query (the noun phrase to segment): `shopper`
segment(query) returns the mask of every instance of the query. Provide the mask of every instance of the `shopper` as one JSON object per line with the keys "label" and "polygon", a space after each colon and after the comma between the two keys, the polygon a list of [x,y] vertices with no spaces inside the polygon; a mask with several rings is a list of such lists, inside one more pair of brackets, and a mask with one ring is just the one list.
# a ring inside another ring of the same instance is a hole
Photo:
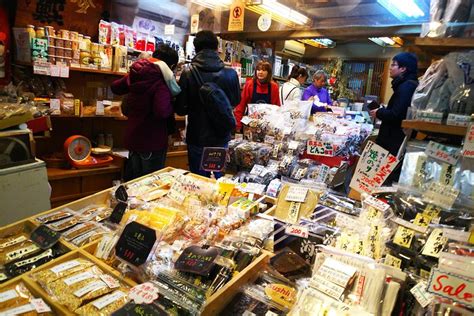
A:
{"label": "shopper", "polygon": [[327,105],[332,105],[332,101],[328,91],[325,87],[327,80],[327,74],[322,70],[317,70],[313,76],[313,84],[306,88],[303,93],[302,100],[308,100],[313,101],[312,109],[311,110],[311,114],[318,112],[327,112]]}
{"label": "shopper", "polygon": [[272,67],[270,63],[266,61],[259,61],[256,66],[255,72],[253,77],[247,81],[242,92],[241,100],[234,112],[237,124],[237,131],[241,130],[242,126],[241,121],[242,117],[246,114],[247,110],[248,104],[261,103],[273,104],[280,106],[279,88],[277,83],[272,80]]}
{"label": "shopper", "polygon": [[303,83],[305,83],[308,77],[307,69],[295,65],[292,69],[287,81],[280,88],[280,98],[282,105],[287,101],[296,101],[301,100],[302,92],[300,88]]}
{"label": "shopper", "polygon": [[381,119],[381,124],[376,142],[378,144],[387,150],[393,155],[397,155],[405,137],[405,135],[401,127],[402,121],[406,118],[407,110],[411,103],[411,99],[418,84],[417,75],[417,59],[414,54],[403,52],[394,56],[390,67],[390,77],[393,79],[392,82],[393,95],[390,99],[386,108],[382,107],[370,111],[371,117]]}
{"label": "shopper", "polygon": [[129,74],[113,82],[111,86],[112,92],[119,95],[128,94],[125,99],[126,105],[126,114],[128,118],[124,138],[125,147],[130,151],[128,160],[126,164],[124,179],[128,181],[155,171],[164,168],[168,143],[168,120],[173,119],[172,96],[171,87],[176,95],[176,82],[172,85],[173,75],[171,68],[178,63],[178,53],[167,45],[160,45],[153,54],[154,58],[148,58],[140,59],[132,64]]}
{"label": "shopper", "polygon": [[[188,156],[189,168],[191,172],[209,177],[209,173],[201,169],[201,164],[203,149],[205,147],[226,147],[231,137],[231,132],[223,133],[211,122],[214,118],[208,116],[213,114],[207,112],[205,106],[201,102],[199,94],[199,87],[190,67],[186,67],[181,74],[179,82],[182,92],[176,99],[175,110],[178,115],[188,115],[188,122],[186,136],[186,140],[188,151]],[[238,76],[235,70],[231,68],[225,67],[223,62],[219,57],[217,50],[218,46],[218,40],[216,36],[212,31],[204,30],[197,33],[194,40],[194,44],[196,55],[191,62],[191,66],[198,71],[204,82],[214,82],[223,90],[233,108],[240,102],[240,86]],[[221,176],[217,172],[216,177]]]}

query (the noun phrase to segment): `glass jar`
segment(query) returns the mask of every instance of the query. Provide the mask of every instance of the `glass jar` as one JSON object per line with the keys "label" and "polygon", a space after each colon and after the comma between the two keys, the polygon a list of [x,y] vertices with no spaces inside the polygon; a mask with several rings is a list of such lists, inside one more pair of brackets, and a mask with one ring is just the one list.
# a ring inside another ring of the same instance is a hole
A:
{"label": "glass jar", "polygon": [[91,37],[89,36],[84,36],[83,42],[82,42],[83,44],[81,48],[81,50],[82,50],[90,52],[91,50]]}
{"label": "glass jar", "polygon": [[29,34],[31,40],[32,39],[36,37],[36,33],[35,28],[33,25],[28,25],[26,26],[26,30]]}
{"label": "glass jar", "polygon": [[55,31],[54,27],[50,26],[45,26],[44,29],[45,27],[46,36],[49,37],[55,37],[56,35],[55,36]]}
{"label": "glass jar", "polygon": [[37,27],[36,30],[36,38],[37,38],[41,39],[46,37],[45,34],[45,32],[44,27]]}
{"label": "glass jar", "polygon": [[90,64],[91,54],[87,51],[81,51],[80,54],[80,62],[81,66],[88,66]]}

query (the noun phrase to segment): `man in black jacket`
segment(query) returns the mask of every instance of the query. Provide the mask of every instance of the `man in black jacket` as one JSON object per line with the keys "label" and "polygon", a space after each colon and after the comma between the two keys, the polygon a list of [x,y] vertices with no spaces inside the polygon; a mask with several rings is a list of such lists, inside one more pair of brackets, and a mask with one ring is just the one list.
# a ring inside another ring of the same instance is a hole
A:
{"label": "man in black jacket", "polygon": [[403,52],[394,56],[390,68],[390,76],[392,79],[392,86],[394,93],[390,99],[386,108],[382,107],[369,112],[372,117],[376,117],[382,121],[376,143],[389,151],[392,155],[396,156],[403,142],[405,135],[401,127],[402,120],[406,118],[408,108],[411,104],[411,99],[418,84],[417,75],[417,59],[414,54]]}
{"label": "man in black jacket", "polygon": [[[231,137],[231,133],[224,133],[217,131],[204,107],[200,101],[199,92],[199,86],[189,67],[186,67],[182,73],[179,82],[182,91],[177,97],[175,105],[175,112],[179,115],[188,115],[188,121],[186,137],[186,141],[188,149],[188,159],[190,171],[205,176],[209,176],[209,174],[200,168],[203,149],[205,147],[226,147]],[[215,34],[207,30],[197,32],[194,42],[196,54],[191,63],[193,68],[198,70],[204,82],[215,82],[224,92],[227,96],[233,108],[240,102],[240,85],[236,71],[234,69],[225,67],[217,52],[218,44],[218,40]]]}

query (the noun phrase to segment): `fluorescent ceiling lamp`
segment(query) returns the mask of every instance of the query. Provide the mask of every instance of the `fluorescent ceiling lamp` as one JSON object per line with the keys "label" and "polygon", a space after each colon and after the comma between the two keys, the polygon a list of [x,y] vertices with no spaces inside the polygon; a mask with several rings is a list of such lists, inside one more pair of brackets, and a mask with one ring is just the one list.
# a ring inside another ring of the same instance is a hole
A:
{"label": "fluorescent ceiling lamp", "polygon": [[403,40],[399,37],[372,37],[368,39],[370,40],[378,45],[382,46],[383,47],[399,47],[403,46]]}
{"label": "fluorescent ceiling lamp", "polygon": [[317,38],[313,39],[303,39],[299,41],[302,42],[311,46],[313,46],[319,48],[333,48],[336,46],[336,42],[335,42],[328,38]]}
{"label": "fluorescent ceiling lamp", "polygon": [[246,6],[250,10],[260,14],[269,13],[272,15],[272,19],[285,24],[290,24],[292,23],[300,25],[305,25],[310,22],[310,18],[294,10],[287,6],[280,3],[276,0],[262,0],[251,3]]}
{"label": "fluorescent ceiling lamp", "polygon": [[231,0],[191,0],[191,2],[214,10],[228,10],[230,7],[233,1]]}
{"label": "fluorescent ceiling lamp", "polygon": [[421,17],[425,15],[424,11],[417,5],[416,0],[378,0],[376,1],[396,17],[401,20],[407,18],[416,18]]}

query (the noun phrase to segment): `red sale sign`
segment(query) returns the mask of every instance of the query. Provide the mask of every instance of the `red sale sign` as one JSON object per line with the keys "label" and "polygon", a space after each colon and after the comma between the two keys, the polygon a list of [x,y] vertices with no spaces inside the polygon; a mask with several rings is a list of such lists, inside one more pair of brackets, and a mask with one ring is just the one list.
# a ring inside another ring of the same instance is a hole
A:
{"label": "red sale sign", "polygon": [[427,291],[438,296],[440,296],[462,304],[469,307],[474,307],[474,280],[470,278],[465,277],[449,273],[439,269],[433,268],[428,286]]}

